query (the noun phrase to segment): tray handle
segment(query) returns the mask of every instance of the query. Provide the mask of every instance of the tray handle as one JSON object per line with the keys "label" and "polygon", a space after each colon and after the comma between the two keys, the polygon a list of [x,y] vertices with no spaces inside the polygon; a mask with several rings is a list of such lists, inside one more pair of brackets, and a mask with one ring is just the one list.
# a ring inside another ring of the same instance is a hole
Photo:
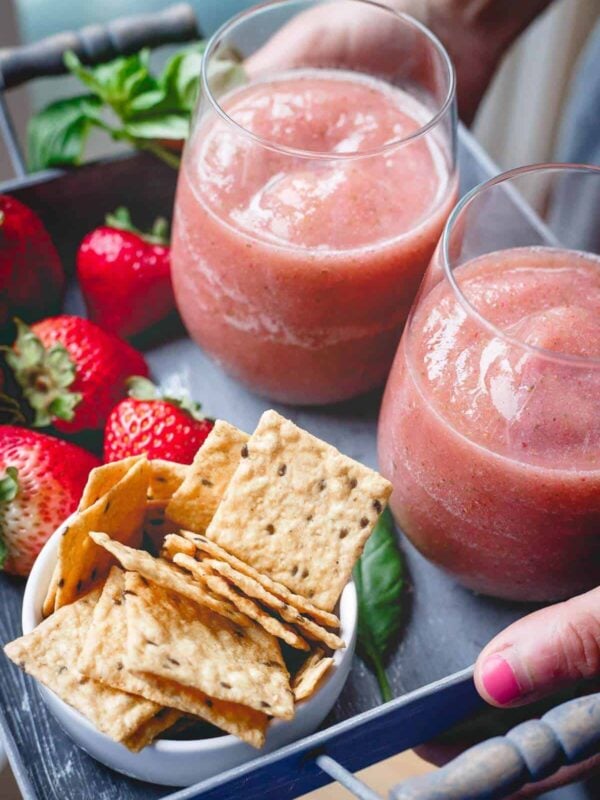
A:
{"label": "tray handle", "polygon": [[64,51],[73,50],[85,64],[93,65],[109,60],[117,56],[130,54],[144,47],[154,47],[165,44],[192,40],[201,36],[193,8],[188,3],[179,3],[159,12],[118,18],[105,24],[92,24],[76,32],[63,32],[33,43],[0,50],[0,90],[14,88],[34,78],[63,74],[67,71],[63,62]]}
{"label": "tray handle", "polygon": [[403,782],[390,791],[390,800],[500,800],[530,782],[535,782],[551,775],[562,766],[575,764],[600,751],[600,692],[572,700],[556,707],[537,720],[530,720],[515,727],[506,736],[492,738],[469,749],[438,771]]}

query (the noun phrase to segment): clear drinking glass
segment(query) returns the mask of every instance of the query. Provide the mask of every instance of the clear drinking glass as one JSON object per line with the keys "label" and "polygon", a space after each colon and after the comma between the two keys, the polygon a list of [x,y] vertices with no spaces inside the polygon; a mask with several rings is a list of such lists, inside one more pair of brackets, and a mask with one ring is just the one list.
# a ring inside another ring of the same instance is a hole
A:
{"label": "clear drinking glass", "polygon": [[[379,423],[379,459],[384,474],[393,481],[392,507],[397,520],[422,553],[476,591],[519,600],[554,600],[600,584],[600,263],[597,219],[600,212],[600,168],[574,165],[539,165],[507,172],[469,193],[452,212],[410,314],[387,385]],[[575,198],[588,196],[593,226],[570,219]]]}
{"label": "clear drinking glass", "polygon": [[[288,403],[323,403],[345,399],[381,385],[387,376],[409,308],[456,196],[454,71],[440,42],[416,20],[366,0],[277,0],[238,15],[212,37],[205,53],[199,99],[180,174],[176,202],[172,251],[173,280],[178,306],[192,338],[234,376],[259,393]],[[230,58],[239,60],[236,70],[226,68]]]}

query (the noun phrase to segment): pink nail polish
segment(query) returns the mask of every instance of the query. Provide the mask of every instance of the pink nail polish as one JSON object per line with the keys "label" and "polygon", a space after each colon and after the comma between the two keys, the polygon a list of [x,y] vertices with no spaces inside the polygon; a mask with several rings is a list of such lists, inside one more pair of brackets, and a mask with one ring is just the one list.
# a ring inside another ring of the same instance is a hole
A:
{"label": "pink nail polish", "polygon": [[514,672],[509,663],[501,655],[493,655],[485,661],[482,669],[481,678],[484,687],[486,691],[493,700],[499,704],[504,705],[512,702],[519,698],[522,694]]}

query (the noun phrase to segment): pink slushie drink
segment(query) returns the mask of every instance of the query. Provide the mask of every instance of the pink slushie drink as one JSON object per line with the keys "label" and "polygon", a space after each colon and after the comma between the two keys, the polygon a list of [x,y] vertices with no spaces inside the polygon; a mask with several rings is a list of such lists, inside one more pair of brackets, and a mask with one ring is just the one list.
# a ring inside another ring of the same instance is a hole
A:
{"label": "pink slushie drink", "polygon": [[427,280],[404,334],[386,389],[379,425],[379,456],[383,473],[393,482],[392,508],[399,522],[421,553],[479,592],[523,600],[555,600],[600,584],[600,257],[578,252],[546,248],[519,248],[483,255],[454,269],[454,276],[470,310],[447,281]]}
{"label": "pink slushie drink", "polygon": [[455,197],[455,175],[434,133],[398,143],[416,133],[432,117],[425,107],[405,93],[381,81],[340,70],[294,70],[235,90],[220,101],[227,118],[213,114],[200,122],[186,150],[178,186],[172,252],[173,280],[178,305],[191,336],[231,374],[258,392],[283,402],[324,403],[348,398],[381,385],[386,378],[408,311]]}

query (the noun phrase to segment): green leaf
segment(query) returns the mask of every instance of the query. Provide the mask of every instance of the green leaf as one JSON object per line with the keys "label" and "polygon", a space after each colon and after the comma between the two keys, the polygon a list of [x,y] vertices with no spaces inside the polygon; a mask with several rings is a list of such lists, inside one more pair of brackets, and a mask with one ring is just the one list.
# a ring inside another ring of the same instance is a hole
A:
{"label": "green leaf", "polygon": [[133,223],[129,210],[125,206],[120,206],[114,212],[106,214],[105,219],[105,223],[110,227],[133,233],[149,243],[163,245],[169,245],[169,227],[168,222],[165,218],[161,217],[156,218],[152,228],[149,232],[145,232],[137,228]]}
{"label": "green leaf", "polygon": [[6,468],[6,473],[4,477],[0,479],[0,503],[9,502],[15,498],[19,490],[18,477],[18,470],[14,467],[10,466]]}
{"label": "green leaf", "polygon": [[179,397],[170,396],[162,393],[157,386],[148,379],[140,376],[132,376],[127,379],[126,384],[129,396],[141,400],[162,400],[187,412],[190,416],[199,421],[207,419],[201,412],[201,405],[187,396]]}
{"label": "green leaf", "polygon": [[[179,167],[180,158],[164,140],[179,142],[186,139],[189,133],[190,120],[199,89],[199,78],[205,46],[205,42],[198,42],[180,51],[168,61],[161,75],[157,78],[150,71],[148,49],[93,67],[84,66],[74,52],[65,53],[64,62],[69,71],[80,80],[94,94],[85,96],[94,104],[95,114],[77,115],[60,141],[51,147],[41,135],[32,136],[31,160],[34,167],[79,163],[89,128],[93,123],[108,132],[114,140],[127,142],[132,146],[151,152],[173,167]],[[226,50],[210,65],[209,78],[214,92],[220,94],[247,80],[238,54],[232,50]],[[120,120],[117,125],[109,126],[100,115],[100,111],[108,109]],[[58,102],[73,105],[75,99]],[[60,116],[63,126],[68,123]]]}
{"label": "green leaf", "polygon": [[54,102],[36,114],[30,119],[27,130],[28,165],[31,172],[56,166],[75,165],[80,163],[89,132],[94,125],[101,125],[99,114],[103,102],[93,95],[84,95]]}
{"label": "green leaf", "polygon": [[133,100],[140,95],[155,91],[159,89],[157,81],[151,74],[149,70],[149,50],[143,50],[138,53],[124,57],[120,57],[92,68],[84,67],[73,52],[66,53],[64,58],[65,64],[71,73],[77,77],[115,112],[120,117],[127,118],[129,111],[129,107]]}
{"label": "green leaf", "polygon": [[21,388],[25,399],[34,413],[33,427],[44,427],[52,423],[54,418],[69,421],[73,419],[76,408],[82,398],[82,394],[69,390],[76,377],[76,368],[66,348],[60,343],[56,343],[47,348],[30,328],[20,320],[16,318],[17,336],[13,347],[3,347],[6,363],[11,369],[17,382]]}
{"label": "green leaf", "polygon": [[157,387],[152,381],[145,377],[136,375],[129,377],[126,381],[126,386],[128,390],[128,395],[136,399],[143,400],[153,400],[160,399],[161,396]]}
{"label": "green leaf", "polygon": [[389,509],[384,509],[354,571],[354,575],[358,596],[358,628],[357,651],[360,656],[375,673],[378,681],[383,701],[392,700],[392,693],[385,673],[384,664],[387,654],[399,635],[403,620],[402,594],[404,583],[404,559],[397,541],[393,519]]}
{"label": "green leaf", "polygon": [[170,114],[163,114],[126,121],[123,127],[124,132],[129,136],[138,139],[149,139],[153,140],[158,139],[183,140],[187,138],[189,131],[189,117],[186,115]]}
{"label": "green leaf", "polygon": [[173,56],[166,65],[162,74],[159,79],[159,83],[163,90],[171,108],[185,111],[192,113],[198,92],[200,73],[203,55],[206,46],[206,42],[199,42]]}
{"label": "green leaf", "polygon": [[[18,475],[18,469],[12,466],[8,466],[4,477],[0,479],[0,503],[10,503],[17,495],[19,490]],[[0,535],[0,570],[3,569],[8,555],[8,548],[2,535]]]}

